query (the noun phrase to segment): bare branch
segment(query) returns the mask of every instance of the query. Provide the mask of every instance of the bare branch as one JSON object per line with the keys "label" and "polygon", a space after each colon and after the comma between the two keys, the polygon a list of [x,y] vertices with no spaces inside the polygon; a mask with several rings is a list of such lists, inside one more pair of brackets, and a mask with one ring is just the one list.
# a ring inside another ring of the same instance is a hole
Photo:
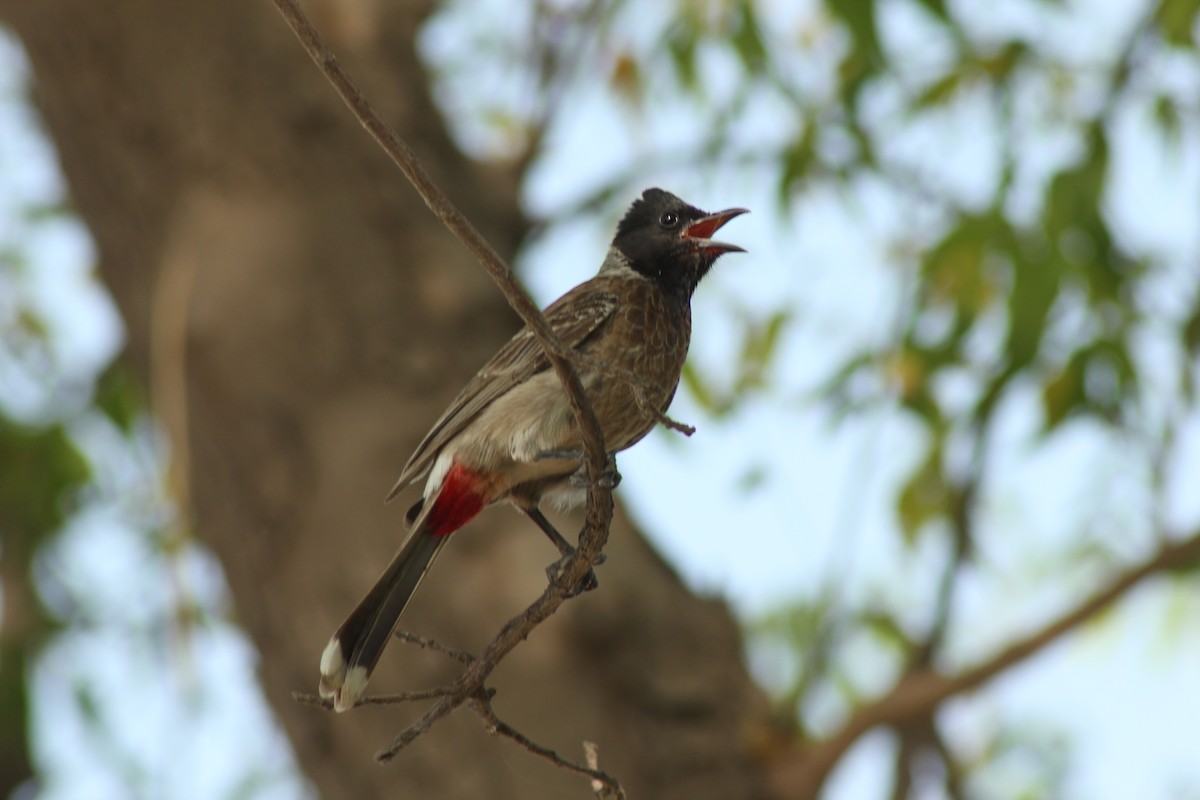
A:
{"label": "bare branch", "polygon": [[[549,761],[562,768],[581,774],[591,779],[593,788],[598,797],[613,796],[622,800],[626,797],[624,789],[616,778],[595,766],[582,764],[562,757],[556,751],[534,742],[518,731],[502,721],[496,716],[488,698],[475,698],[470,701],[473,709],[479,714],[490,733],[508,738],[528,751]],[[597,789],[598,785],[603,788]]]}
{"label": "bare branch", "polygon": [[430,730],[435,723],[462,704],[464,699],[455,694],[444,698],[427,711],[419,720],[401,732],[388,747],[377,752],[374,757],[378,762],[385,763],[389,761],[406,746]]}
{"label": "bare branch", "polygon": [[[569,595],[572,587],[581,580],[592,562],[576,557],[568,562],[562,581],[549,583],[541,596],[523,612],[510,620],[482,653],[467,668],[454,683],[456,691],[443,697],[425,717],[399,734],[388,747],[378,753],[375,757],[381,761],[389,760],[421,734],[435,721],[469,700],[476,699],[483,689],[484,683],[501,660],[539,624],[554,613]],[[590,515],[584,529],[584,534],[588,533],[592,522]],[[581,541],[580,550],[598,543],[594,540],[586,545]]]}
{"label": "bare branch", "polygon": [[[365,696],[357,701],[356,706],[371,705],[391,705],[408,702],[434,699],[454,695],[460,691],[453,685],[428,689],[382,695]],[[300,692],[292,692],[292,697],[294,701],[307,705],[318,707],[328,710],[333,710],[333,702],[316,694]]]}
{"label": "bare branch", "polygon": [[919,668],[906,673],[889,693],[857,711],[836,735],[826,740],[799,748],[778,764],[770,777],[771,791],[768,796],[780,798],[815,795],[831,769],[860,737],[879,725],[897,725],[931,715],[943,701],[977,687],[1035,654],[1107,608],[1148,577],[1192,567],[1200,561],[1200,531],[1195,531],[1188,538],[1163,544],[1153,556],[1118,575],[1101,590],[1037,632],[1003,650],[987,661],[953,676],[943,675],[930,668]]}
{"label": "bare branch", "polygon": [[469,664],[476,660],[476,656],[461,650],[451,648],[436,641],[409,632],[397,630],[394,635],[401,640],[418,646],[423,649],[430,649],[448,656],[464,664]]}
{"label": "bare branch", "polygon": [[[377,761],[386,761],[468,700],[489,724],[494,721],[505,735],[516,734],[491,716],[484,682],[501,660],[539,624],[553,614],[590,569],[606,542],[613,512],[612,488],[601,479],[607,470],[607,454],[602,431],[572,363],[573,353],[565,348],[534,303],[518,285],[509,267],[429,177],[409,146],[387,125],[349,78],[294,0],[272,0],[304,47],[357,118],[392,159],[438,219],[468,248],[497,284],[507,301],[532,331],[554,369],[566,393],[581,433],[589,482],[585,525],[579,536],[579,546],[564,568],[559,582],[549,584],[541,596],[523,612],[509,621],[478,658],[445,649],[441,650],[466,664],[466,668],[452,686],[429,691],[440,700],[415,723],[401,732],[388,747],[376,754]],[[418,693],[407,693],[389,698],[368,698],[363,702],[405,702]],[[582,767],[589,775],[619,789],[619,785],[611,776]]]}

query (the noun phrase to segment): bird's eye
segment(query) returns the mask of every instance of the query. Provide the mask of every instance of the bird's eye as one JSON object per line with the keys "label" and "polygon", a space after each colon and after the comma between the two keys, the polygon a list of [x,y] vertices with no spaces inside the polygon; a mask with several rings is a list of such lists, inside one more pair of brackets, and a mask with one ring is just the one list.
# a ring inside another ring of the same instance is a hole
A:
{"label": "bird's eye", "polygon": [[660,218],[660,225],[665,228],[673,228],[679,223],[679,216],[674,212],[667,211],[669,212],[664,212]]}

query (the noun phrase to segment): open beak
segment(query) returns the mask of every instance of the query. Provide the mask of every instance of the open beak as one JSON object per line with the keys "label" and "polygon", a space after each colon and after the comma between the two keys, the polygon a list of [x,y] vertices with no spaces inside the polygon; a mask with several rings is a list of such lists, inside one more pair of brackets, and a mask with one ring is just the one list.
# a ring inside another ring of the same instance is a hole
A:
{"label": "open beak", "polygon": [[711,253],[745,252],[744,248],[733,244],[712,240],[711,236],[719,229],[735,217],[748,213],[748,209],[742,208],[733,208],[704,216],[687,226],[681,234],[700,250]]}

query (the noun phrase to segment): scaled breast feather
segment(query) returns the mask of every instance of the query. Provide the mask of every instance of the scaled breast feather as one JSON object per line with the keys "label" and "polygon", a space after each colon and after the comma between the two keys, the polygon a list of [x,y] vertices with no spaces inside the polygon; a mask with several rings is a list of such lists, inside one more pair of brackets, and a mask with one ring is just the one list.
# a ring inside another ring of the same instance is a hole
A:
{"label": "scaled breast feather", "polygon": [[[391,501],[404,487],[425,475],[442,448],[459,433],[489,405],[515,385],[548,368],[549,362],[531,330],[525,326],[506,343],[463,389],[419,444],[387,498]],[[603,280],[598,277],[576,287],[543,311],[548,322],[565,346],[576,349],[598,330],[614,313],[618,304],[617,296],[601,287]]]}

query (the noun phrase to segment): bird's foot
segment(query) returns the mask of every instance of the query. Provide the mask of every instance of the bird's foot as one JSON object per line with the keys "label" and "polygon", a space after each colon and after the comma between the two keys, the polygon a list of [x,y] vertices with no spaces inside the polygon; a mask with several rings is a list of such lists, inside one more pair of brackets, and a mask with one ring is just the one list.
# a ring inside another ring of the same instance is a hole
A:
{"label": "bird's foot", "polygon": [[[586,453],[581,449],[554,449],[540,452],[536,455],[537,460],[555,459],[581,462],[580,467],[570,476],[569,481],[573,488],[587,489],[590,484],[586,464],[582,463],[586,457]],[[598,485],[609,490],[614,489],[620,484],[622,477],[617,470],[615,453],[608,453],[605,470],[599,478]]]}
{"label": "bird's foot", "polygon": [[[562,577],[569,559],[576,554],[577,549],[569,543],[545,517],[537,507],[522,507],[523,511],[535,522],[559,551],[561,556],[559,560],[548,566],[546,570],[547,577],[552,584],[562,586]],[[573,597],[597,587],[598,583],[593,570],[590,568],[579,584],[569,590],[567,597]],[[592,565],[597,566],[604,563],[606,556],[601,552],[595,559]]]}
{"label": "bird's foot", "polygon": [[[548,579],[553,585],[563,586],[563,576],[569,561],[575,554],[575,550],[565,552],[560,559],[547,566],[546,573]],[[568,589],[566,597],[573,598],[583,593],[598,588],[598,580],[593,569],[589,569],[580,581]],[[593,563],[597,567],[605,562],[606,556],[601,552]]]}
{"label": "bird's foot", "polygon": [[[597,485],[601,488],[610,490],[614,489],[620,484],[622,477],[617,470],[615,454],[610,453],[607,457],[606,467],[597,480]],[[586,465],[582,465],[569,477],[569,482],[573,487],[581,489],[588,489],[590,482]]]}

